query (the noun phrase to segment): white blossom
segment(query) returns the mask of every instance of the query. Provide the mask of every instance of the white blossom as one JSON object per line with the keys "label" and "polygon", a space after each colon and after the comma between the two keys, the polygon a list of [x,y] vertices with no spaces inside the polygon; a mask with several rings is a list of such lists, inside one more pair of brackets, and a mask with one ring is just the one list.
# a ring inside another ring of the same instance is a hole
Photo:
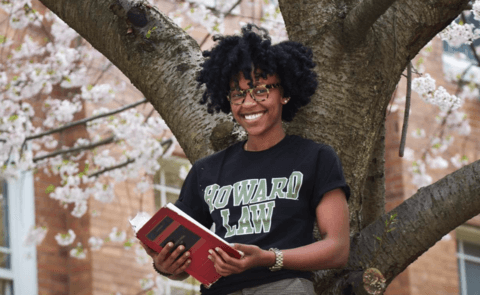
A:
{"label": "white blossom", "polygon": [[75,206],[71,214],[75,217],[79,218],[83,216],[87,211],[88,209],[87,202],[85,201],[78,201],[80,202],[75,202]]}
{"label": "white blossom", "polygon": [[468,157],[464,155],[465,156],[459,156],[461,155],[457,154],[453,157],[451,157],[450,162],[458,169],[468,164]]}
{"label": "white blossom", "polygon": [[143,278],[139,280],[140,284],[140,285],[142,289],[143,290],[147,290],[151,288],[155,285],[153,279],[149,278]]}
{"label": "white blossom", "polygon": [[67,234],[57,233],[59,234],[55,235],[55,238],[57,242],[60,246],[67,246],[73,243],[76,237],[76,235],[73,230],[69,229]]}
{"label": "white blossom", "polygon": [[113,227],[112,230],[112,231],[109,235],[110,240],[114,242],[124,242],[126,238],[126,232],[124,231],[118,230],[117,227]]}
{"label": "white blossom", "polygon": [[440,38],[445,41],[447,41],[450,46],[454,47],[458,47],[464,44],[471,44],[473,40],[478,39],[479,35],[477,30],[474,31],[475,27],[473,24],[466,24],[460,25],[454,21],[439,34]]}
{"label": "white blossom", "polygon": [[30,228],[30,229],[26,236],[25,236],[23,245],[27,247],[40,245],[46,236],[46,235],[48,231],[47,227],[38,227],[34,226]]}
{"label": "white blossom", "polygon": [[426,134],[425,130],[420,128],[418,128],[411,132],[412,137],[417,138],[425,138]]}
{"label": "white blossom", "polygon": [[70,256],[79,259],[84,259],[86,258],[86,254],[87,250],[83,248],[82,244],[80,243],[78,243],[76,247],[70,250]]}
{"label": "white blossom", "polygon": [[98,251],[102,246],[104,242],[103,243],[103,239],[96,237],[93,236],[89,238],[88,242],[89,246],[92,251]]}
{"label": "white blossom", "polygon": [[435,158],[432,158],[428,153],[425,160],[431,169],[444,169],[448,167],[448,161],[447,161],[440,156],[436,156]]}
{"label": "white blossom", "polygon": [[474,14],[474,18],[477,20],[480,20],[480,2],[479,0],[475,0],[475,1],[472,6],[472,10]]}
{"label": "white blossom", "polygon": [[152,261],[151,258],[147,253],[143,247],[138,244],[135,247],[135,259],[138,264],[143,265],[144,265]]}

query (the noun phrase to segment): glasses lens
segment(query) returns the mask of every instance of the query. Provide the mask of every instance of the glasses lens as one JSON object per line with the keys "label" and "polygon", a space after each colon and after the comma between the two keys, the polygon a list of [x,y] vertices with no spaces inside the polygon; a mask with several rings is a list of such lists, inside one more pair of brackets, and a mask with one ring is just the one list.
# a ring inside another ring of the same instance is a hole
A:
{"label": "glasses lens", "polygon": [[268,97],[269,92],[267,88],[264,86],[259,86],[255,88],[254,88],[252,92],[255,97],[257,101],[262,101],[267,99]]}
{"label": "glasses lens", "polygon": [[244,92],[238,90],[234,90],[230,92],[230,99],[231,103],[236,104],[241,104],[243,101],[245,95]]}

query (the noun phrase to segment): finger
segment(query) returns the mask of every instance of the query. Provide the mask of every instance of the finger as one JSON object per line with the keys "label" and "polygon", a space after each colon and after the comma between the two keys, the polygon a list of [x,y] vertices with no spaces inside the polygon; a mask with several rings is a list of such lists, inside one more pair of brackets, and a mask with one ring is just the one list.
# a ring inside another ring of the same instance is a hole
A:
{"label": "finger", "polygon": [[220,248],[218,247],[216,247],[215,250],[223,260],[226,263],[230,265],[238,266],[238,260],[232,257]]}
{"label": "finger", "polygon": [[[190,252],[188,252],[188,251],[182,254],[181,250],[177,259],[176,259],[172,265],[172,269],[175,271],[177,270],[175,269],[181,268],[187,260],[188,259],[190,258]],[[184,248],[184,246],[177,247],[179,248],[182,247]],[[178,250],[177,248],[176,252]]]}
{"label": "finger", "polygon": [[[185,246],[181,245],[177,247],[176,248],[165,261],[168,266],[169,264],[169,267],[174,266],[174,265],[176,262],[177,258],[181,258],[181,255],[184,250],[185,250]],[[178,264],[175,266],[178,267]],[[172,248],[173,250],[173,247]]]}
{"label": "finger", "polygon": [[210,255],[208,257],[214,264],[215,267],[218,273],[221,274],[225,272],[233,273],[237,270],[236,266],[226,263],[221,256],[214,251],[213,250],[209,250]]}
{"label": "finger", "polygon": [[158,254],[155,258],[154,257],[156,263],[163,265],[169,256],[174,244],[172,242],[168,242],[164,247]]}
{"label": "finger", "polygon": [[[177,269],[174,273],[174,275],[176,275],[182,273],[187,269],[191,262],[191,259],[186,259],[188,260],[184,261],[183,265]],[[185,254],[188,253],[187,251]]]}

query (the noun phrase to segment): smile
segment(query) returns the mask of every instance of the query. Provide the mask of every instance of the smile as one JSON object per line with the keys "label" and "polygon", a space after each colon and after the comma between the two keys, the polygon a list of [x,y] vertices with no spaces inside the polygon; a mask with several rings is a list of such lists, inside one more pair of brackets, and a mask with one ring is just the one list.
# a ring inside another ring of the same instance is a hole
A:
{"label": "smile", "polygon": [[254,120],[259,118],[265,113],[263,112],[259,112],[259,113],[244,115],[244,118],[247,120]]}

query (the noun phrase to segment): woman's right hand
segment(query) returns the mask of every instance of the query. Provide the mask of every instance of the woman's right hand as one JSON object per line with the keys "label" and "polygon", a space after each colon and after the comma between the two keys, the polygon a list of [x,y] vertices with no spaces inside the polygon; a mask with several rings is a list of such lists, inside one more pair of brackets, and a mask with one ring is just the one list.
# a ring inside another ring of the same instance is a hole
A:
{"label": "woman's right hand", "polygon": [[172,274],[172,278],[179,275],[183,273],[189,265],[191,261],[189,258],[190,256],[190,252],[185,252],[180,258],[176,259],[181,253],[184,249],[183,245],[178,246],[171,254],[170,252],[175,245],[171,242],[170,242],[158,253],[150,248],[142,242],[140,241],[141,244],[149,256],[151,256],[155,264],[155,267],[163,273]]}

